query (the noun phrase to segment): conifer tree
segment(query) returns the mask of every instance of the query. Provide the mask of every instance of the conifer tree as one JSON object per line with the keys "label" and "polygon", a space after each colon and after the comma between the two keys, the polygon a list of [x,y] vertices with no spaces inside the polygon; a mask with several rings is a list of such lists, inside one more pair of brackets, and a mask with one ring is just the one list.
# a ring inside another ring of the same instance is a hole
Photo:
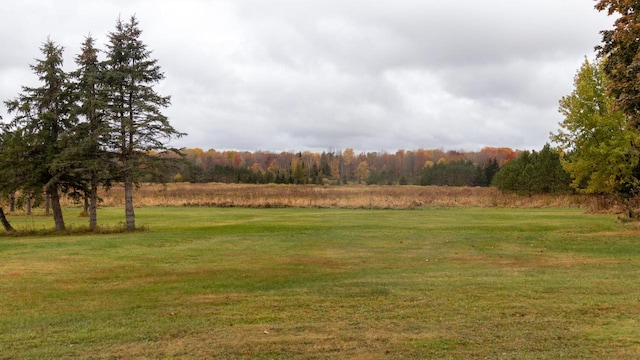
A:
{"label": "conifer tree", "polygon": [[519,158],[511,160],[504,165],[493,177],[493,184],[501,190],[506,191],[513,191],[517,193],[530,196],[534,194],[557,194],[569,192],[570,177],[562,167],[559,153],[551,148],[548,143],[538,152],[524,151]]}
{"label": "conifer tree", "polygon": [[108,138],[108,128],[104,118],[105,107],[103,77],[103,65],[98,58],[99,50],[95,47],[93,38],[89,35],[82,45],[80,54],[75,59],[78,69],[71,74],[75,81],[74,92],[78,107],[76,111],[83,121],[79,123],[75,133],[76,139],[75,146],[67,148],[67,154],[78,162],[77,167],[82,170],[87,178],[87,189],[85,189],[85,197],[89,199],[89,227],[94,230],[97,226],[97,214],[98,188],[101,183],[109,185],[108,169],[111,163],[103,146]]}
{"label": "conifer tree", "polygon": [[151,53],[140,39],[142,32],[134,15],[127,23],[118,18],[115,31],[109,34],[109,41],[107,45],[104,82],[106,93],[107,110],[105,115],[110,127],[110,136],[108,146],[114,153],[118,166],[118,178],[124,183],[125,197],[125,221],[127,230],[135,230],[135,217],[133,203],[133,187],[141,178],[143,174],[153,170],[157,157],[152,156],[152,152],[178,151],[167,147],[166,142],[173,137],[179,137],[183,135],[174,129],[161,111],[170,104],[170,97],[158,95],[152,86],[165,78],[156,60],[151,58]]}
{"label": "conifer tree", "polygon": [[76,123],[72,110],[72,98],[67,75],[63,69],[63,48],[49,39],[40,47],[44,57],[30,67],[38,77],[42,85],[34,88],[24,86],[21,94],[13,100],[5,102],[9,112],[15,113],[15,117],[4,129],[5,152],[2,157],[7,161],[12,161],[14,166],[10,169],[3,167],[0,171],[9,172],[8,176],[12,179],[12,187],[16,189],[20,188],[28,195],[40,195],[43,190],[50,199],[56,230],[64,230],[65,226],[60,201],[60,194],[73,192],[80,186],[77,178],[70,170],[70,165],[61,154],[66,146],[71,144],[69,132]]}

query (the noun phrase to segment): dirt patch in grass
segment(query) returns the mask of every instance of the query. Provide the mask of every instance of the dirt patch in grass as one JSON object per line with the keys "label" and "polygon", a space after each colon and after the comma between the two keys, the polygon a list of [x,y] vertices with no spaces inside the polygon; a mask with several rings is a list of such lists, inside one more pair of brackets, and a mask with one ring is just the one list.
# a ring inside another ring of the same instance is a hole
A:
{"label": "dirt patch in grass", "polygon": [[0,272],[3,276],[19,278],[23,276],[46,275],[53,275],[57,273],[62,269],[63,265],[55,262],[45,261],[33,261],[29,262],[17,261],[10,261],[0,264]]}

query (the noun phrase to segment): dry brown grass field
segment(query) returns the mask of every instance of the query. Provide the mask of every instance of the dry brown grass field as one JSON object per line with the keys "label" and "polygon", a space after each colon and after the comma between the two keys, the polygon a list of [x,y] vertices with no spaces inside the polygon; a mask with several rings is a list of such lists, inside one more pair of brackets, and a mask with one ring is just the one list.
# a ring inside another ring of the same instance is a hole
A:
{"label": "dry brown grass field", "polygon": [[[313,208],[405,209],[428,207],[550,207],[583,208],[593,211],[599,211],[610,206],[597,197],[578,195],[545,195],[523,196],[501,192],[494,188],[467,187],[407,186],[324,186],[228,184],[210,183],[206,184],[173,183],[165,185],[157,184],[142,184],[134,193],[135,206],[195,206],[218,207],[282,208],[288,207]],[[116,185],[109,190],[101,192],[102,206],[109,207],[123,207],[124,196],[122,186]]]}

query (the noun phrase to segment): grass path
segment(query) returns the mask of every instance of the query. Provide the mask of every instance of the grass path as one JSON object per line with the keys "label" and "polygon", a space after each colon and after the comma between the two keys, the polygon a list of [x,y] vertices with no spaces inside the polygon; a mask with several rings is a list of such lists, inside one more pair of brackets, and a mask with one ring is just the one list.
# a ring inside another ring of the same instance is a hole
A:
{"label": "grass path", "polygon": [[[266,359],[296,358],[305,359],[461,359],[635,359],[640,357],[640,231],[633,225],[618,224],[612,216],[586,215],[578,210],[469,208],[396,210],[155,208],[137,208],[137,221],[147,231],[119,234],[34,237],[0,237],[0,359],[84,358],[97,359],[171,358]],[[14,227],[38,228],[51,226],[51,219],[40,217],[11,217]],[[123,216],[121,209],[106,208],[99,213],[102,223],[116,225]],[[68,210],[67,223],[79,225],[87,222]]]}

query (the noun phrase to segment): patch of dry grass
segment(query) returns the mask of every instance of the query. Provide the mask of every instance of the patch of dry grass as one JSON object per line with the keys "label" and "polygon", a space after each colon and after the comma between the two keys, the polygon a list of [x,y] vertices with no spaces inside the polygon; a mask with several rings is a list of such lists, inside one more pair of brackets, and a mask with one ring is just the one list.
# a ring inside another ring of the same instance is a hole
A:
{"label": "patch of dry grass", "polygon": [[[307,208],[351,208],[374,209],[410,209],[424,207],[523,207],[532,208],[555,207],[571,207],[598,208],[599,200],[594,197],[579,195],[547,195],[521,196],[501,192],[494,188],[468,187],[404,186],[311,186],[277,185],[222,184],[212,183],[206,184],[172,183],[167,185],[145,184],[135,191],[134,198],[136,206],[193,206],[218,207],[284,208],[288,207]],[[122,187],[117,185],[107,191],[103,191],[100,195],[103,200],[102,205],[108,207],[122,207],[124,199]]]}

